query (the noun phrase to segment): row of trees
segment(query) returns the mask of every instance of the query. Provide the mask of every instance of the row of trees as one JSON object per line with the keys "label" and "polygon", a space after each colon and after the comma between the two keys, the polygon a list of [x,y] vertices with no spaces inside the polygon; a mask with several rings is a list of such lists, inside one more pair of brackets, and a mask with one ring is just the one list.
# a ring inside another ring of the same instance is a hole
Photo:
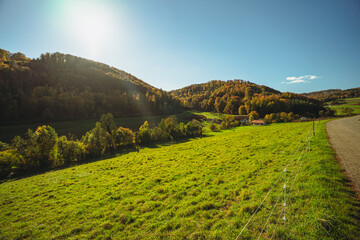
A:
{"label": "row of trees", "polygon": [[107,65],[67,54],[56,53],[50,54],[42,54],[40,58],[30,60],[20,53],[12,54],[0,48],[0,123],[4,123],[24,121],[29,122],[41,122],[97,118],[108,112],[112,112],[116,117],[157,114],[161,115],[177,113],[182,111],[181,102],[169,93],[148,84],[130,74]]}
{"label": "row of trees", "polygon": [[282,93],[280,92],[265,86],[261,86],[250,82],[239,80],[232,81],[212,81],[207,83],[192,85],[188,87],[173,91],[171,93],[180,98],[186,107],[204,111],[211,111],[220,113],[245,115],[255,111],[262,117],[268,114],[285,112],[288,113],[293,112],[294,114],[318,116],[320,110],[324,110],[322,102],[299,94],[289,93]]}
{"label": "row of trees", "polygon": [[339,104],[339,99],[350,98],[360,97],[360,87],[356,88],[348,89],[344,90],[338,89],[333,89],[308,93],[304,94],[304,95],[329,103],[330,105],[334,105]]}
{"label": "row of trees", "polygon": [[94,128],[86,133],[80,140],[70,140],[63,136],[59,137],[52,126],[39,126],[36,131],[28,130],[24,138],[18,136],[14,138],[10,145],[5,143],[0,142],[0,178],[6,177],[12,173],[20,174],[29,173],[40,170],[55,168],[73,163],[81,162],[99,156],[108,154],[116,150],[135,147],[139,150],[140,146],[143,145],[161,141],[173,140],[177,138],[197,136],[202,135],[202,126],[199,121],[194,120],[186,124],[182,123],[177,123],[175,119],[169,118],[164,119],[156,126],[150,127],[147,121],[135,132],[129,129],[115,126],[113,114],[104,114]]}

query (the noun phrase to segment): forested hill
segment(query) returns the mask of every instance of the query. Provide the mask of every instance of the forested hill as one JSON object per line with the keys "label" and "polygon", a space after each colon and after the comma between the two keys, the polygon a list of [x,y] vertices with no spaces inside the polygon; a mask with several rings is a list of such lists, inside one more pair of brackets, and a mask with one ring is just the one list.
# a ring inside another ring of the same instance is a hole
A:
{"label": "forested hill", "polygon": [[313,92],[307,93],[303,93],[303,95],[321,100],[325,102],[328,102],[333,101],[339,99],[345,98],[349,98],[360,97],[360,87],[356,88],[348,89],[345,90],[337,89],[332,89],[320,91]]}
{"label": "forested hill", "polygon": [[92,118],[99,118],[101,114],[111,112],[115,117],[156,114],[170,114],[182,111],[180,101],[169,93],[151,86],[130,74],[104,64],[67,54],[55,53],[42,54],[38,59],[30,59],[21,53],[12,54],[0,48],[0,123],[51,121],[70,120]]}
{"label": "forested hill", "polygon": [[212,81],[202,84],[196,84],[170,92],[175,96],[179,97],[182,101],[185,107],[206,111],[212,111],[230,114],[248,114],[252,112],[257,112],[261,118],[267,114],[284,112],[298,114],[304,116],[318,116],[319,112],[324,109],[321,101],[298,94],[290,93],[287,92],[283,93],[268,87],[241,80],[227,81]]}

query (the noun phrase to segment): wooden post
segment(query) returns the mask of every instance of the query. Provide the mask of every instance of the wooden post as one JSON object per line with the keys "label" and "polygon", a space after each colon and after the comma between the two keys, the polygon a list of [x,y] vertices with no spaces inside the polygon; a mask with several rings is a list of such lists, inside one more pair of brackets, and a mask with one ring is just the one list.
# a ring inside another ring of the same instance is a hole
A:
{"label": "wooden post", "polygon": [[315,136],[315,125],[313,120],[313,136]]}

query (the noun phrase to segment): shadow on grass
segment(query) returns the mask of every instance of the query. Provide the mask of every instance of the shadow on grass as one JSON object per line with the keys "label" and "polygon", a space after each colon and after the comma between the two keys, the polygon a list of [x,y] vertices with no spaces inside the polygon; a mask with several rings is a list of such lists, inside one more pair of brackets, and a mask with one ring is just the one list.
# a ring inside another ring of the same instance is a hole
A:
{"label": "shadow on grass", "polygon": [[176,139],[172,141],[164,141],[153,143],[145,144],[140,147],[139,152],[135,146],[129,146],[129,147],[113,151],[105,155],[86,159],[80,162],[76,162],[72,163],[62,166],[50,169],[36,169],[31,172],[15,173],[10,174],[7,178],[0,179],[0,184],[10,181],[14,181],[42,174],[48,172],[56,171],[65,169],[86,164],[104,160],[116,157],[127,154],[132,152],[136,152],[141,153],[141,149],[146,148],[154,148],[152,149],[171,146],[176,144],[188,142],[192,140],[206,138],[212,136],[202,135],[197,137],[181,138]]}

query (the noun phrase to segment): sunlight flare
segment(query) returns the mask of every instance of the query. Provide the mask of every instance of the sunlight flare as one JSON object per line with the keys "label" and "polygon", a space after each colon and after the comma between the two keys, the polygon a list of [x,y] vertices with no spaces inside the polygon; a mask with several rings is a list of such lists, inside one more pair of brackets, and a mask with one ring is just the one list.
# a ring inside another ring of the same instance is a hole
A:
{"label": "sunlight flare", "polygon": [[84,47],[89,53],[91,57],[95,57],[100,53],[101,47],[107,44],[112,38],[113,31],[115,27],[113,14],[110,8],[100,2],[96,1],[79,1],[77,2],[73,2],[67,6],[67,18],[68,33],[73,41],[77,42],[80,46]]}

